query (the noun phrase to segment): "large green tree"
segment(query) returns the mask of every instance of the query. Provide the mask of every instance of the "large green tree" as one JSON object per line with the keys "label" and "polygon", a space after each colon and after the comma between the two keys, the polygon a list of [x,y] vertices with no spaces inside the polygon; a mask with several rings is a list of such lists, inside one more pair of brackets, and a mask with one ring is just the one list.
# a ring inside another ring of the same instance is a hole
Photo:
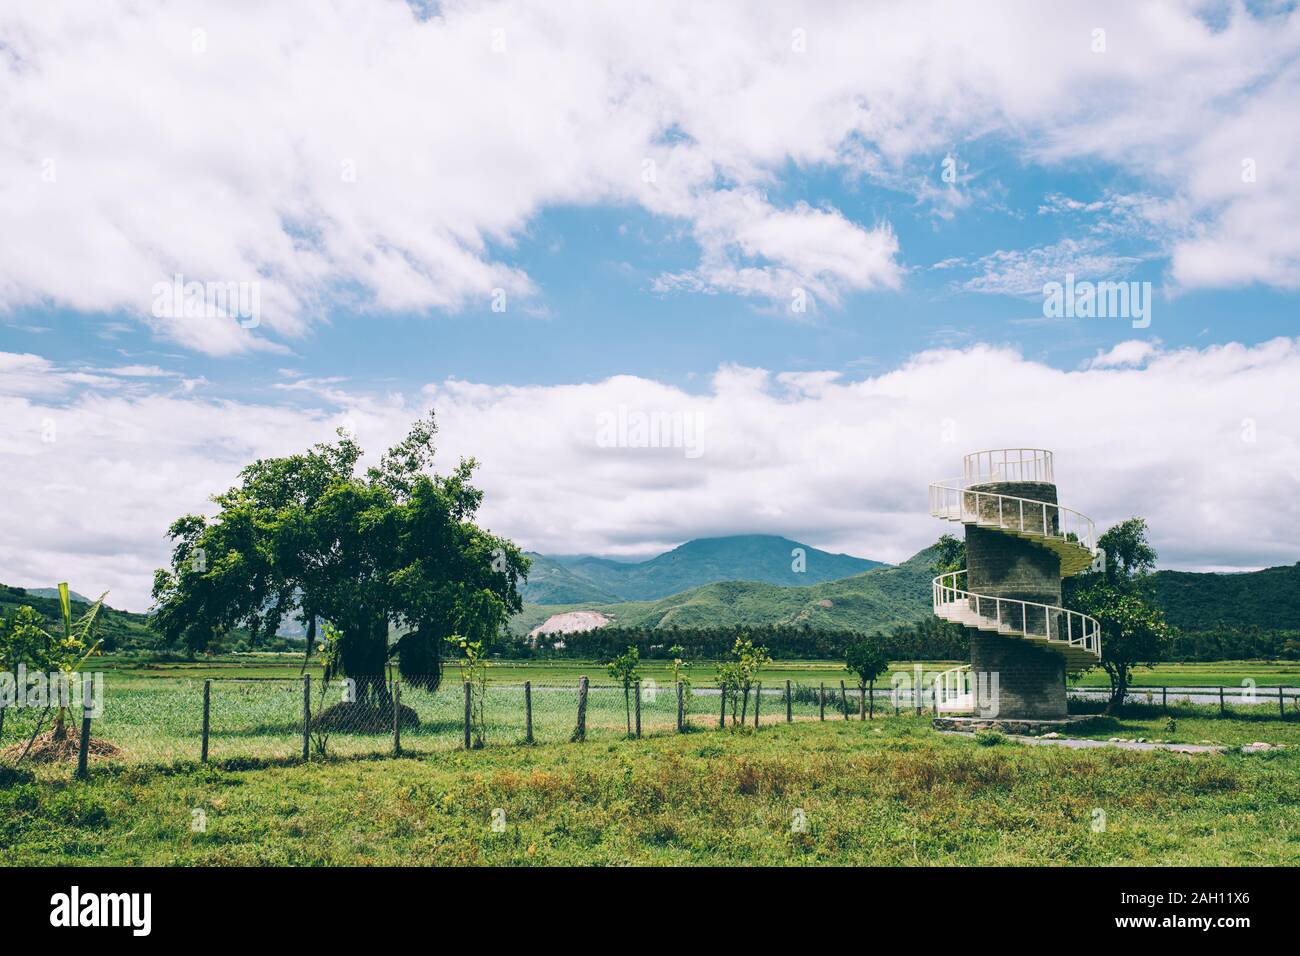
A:
{"label": "large green tree", "polygon": [[1102,555],[1101,566],[1066,582],[1064,594],[1066,606],[1095,617],[1101,626],[1102,655],[1100,664],[1110,679],[1109,711],[1116,712],[1122,708],[1134,666],[1153,663],[1163,658],[1171,645],[1174,633],[1159,610],[1150,606],[1144,596],[1146,578],[1154,571],[1157,554],[1147,539],[1147,525],[1143,518],[1134,517],[1115,525],[1100,536],[1097,543]]}
{"label": "large green tree", "polygon": [[431,473],[436,427],[432,412],[374,466],[359,473],[360,447],[341,431],[337,442],[318,444],[302,454],[256,461],[241,472],[239,484],[215,498],[216,516],[185,515],[168,529],[174,544],[171,568],[155,572],[153,625],[168,644],[182,642],[192,651],[204,649],[215,637],[235,627],[247,627],[254,637],[273,635],[286,616],[298,616],[306,623],[309,655],[319,619],[329,622],[337,636],[327,648],[326,677],[345,676],[356,681],[358,704],[383,710],[389,705],[383,672],[394,657],[405,680],[433,689],[439,685],[443,647],[451,635],[493,641],[511,614],[519,611],[528,561],[513,543],[482,530],[474,521],[483,494],[471,484],[474,460],[462,460],[447,476]]}

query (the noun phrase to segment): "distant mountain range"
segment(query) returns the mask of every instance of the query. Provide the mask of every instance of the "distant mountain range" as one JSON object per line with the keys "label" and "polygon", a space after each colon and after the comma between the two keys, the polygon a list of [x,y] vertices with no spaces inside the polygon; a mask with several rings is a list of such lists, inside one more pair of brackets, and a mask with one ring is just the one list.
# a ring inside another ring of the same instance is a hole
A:
{"label": "distant mountain range", "polygon": [[[105,605],[97,618],[97,634],[104,639],[107,648],[151,646],[157,637],[148,629],[146,615],[114,609]],[[22,605],[30,605],[41,614],[47,629],[52,633],[61,633],[62,621],[57,588],[27,588],[11,587],[0,584],[0,613],[7,616]],[[92,602],[75,591],[70,591],[74,617],[79,617]]]}
{"label": "distant mountain range", "polygon": [[575,602],[564,605],[526,604],[522,613],[512,618],[511,629],[522,635],[555,615],[578,610],[598,612],[619,625],[653,627],[779,623],[802,624],[818,627],[872,630],[915,621],[931,613],[930,583],[935,552],[928,548],[896,567],[870,562],[869,570],[846,577],[799,586],[786,586],[758,581],[717,581],[654,600],[611,602]]}
{"label": "distant mountain range", "polygon": [[788,587],[806,586],[848,577],[882,566],[880,562],[844,554],[834,554],[775,535],[741,535],[695,539],[646,561],[628,562],[588,556],[566,557],[528,553],[533,563],[523,594],[525,603],[554,605],[592,602],[655,601],[705,585],[722,582],[755,582]]}
{"label": "distant mountain range", "polygon": [[[57,600],[59,596],[59,592],[57,587],[44,587],[40,588],[29,588],[25,589],[26,593],[36,597],[49,598]],[[71,601],[89,605],[92,603],[92,599],[86,597],[74,590],[69,589],[69,597]]]}
{"label": "distant mountain range", "polygon": [[1152,602],[1163,610],[1169,623],[1187,631],[1207,630],[1217,628],[1258,628],[1272,630],[1300,630],[1300,561],[1293,565],[1273,567],[1245,573],[1206,573],[1163,570],[1152,576],[1149,589]]}
{"label": "distant mountain range", "polygon": [[[716,581],[652,600],[609,600],[610,587],[573,588],[568,595],[589,595],[561,604],[526,603],[523,612],[512,619],[511,630],[522,635],[559,614],[577,610],[597,612],[618,625],[653,627],[718,625],[795,624],[874,631],[922,619],[931,613],[930,583],[934,549],[926,549],[896,567],[866,561],[874,567],[851,576],[792,587],[755,580]],[[1237,573],[1158,571],[1150,579],[1150,600],[1164,611],[1169,622],[1185,632],[1225,629],[1300,630],[1300,562],[1294,565]],[[633,567],[644,567],[678,552],[692,553],[694,546],[719,542],[723,552],[734,538],[692,541],[671,553]],[[771,538],[783,548],[800,546],[783,538]],[[809,578],[813,570],[813,549],[809,551]],[[766,536],[746,536],[745,541]]]}
{"label": "distant mountain range", "polygon": [[[934,549],[926,549],[897,566],[822,551],[776,536],[755,535],[695,540],[648,561],[623,563],[599,558],[550,558],[534,554],[534,577],[525,593],[553,599],[547,603],[531,601],[511,621],[511,630],[522,635],[556,615],[576,610],[593,611],[620,625],[655,627],[786,623],[874,631],[928,617]],[[1300,564],[1232,574],[1161,570],[1150,581],[1150,597],[1176,627],[1189,632],[1225,629],[1300,630]],[[148,629],[146,615],[104,607],[100,617],[100,632],[109,648],[154,647],[158,637]],[[56,588],[18,588],[0,584],[0,616],[25,603],[36,607],[52,630],[60,627]],[[790,550],[805,547],[807,576],[790,572]],[[679,582],[704,577],[705,583],[663,594]],[[74,590],[75,615],[90,602]],[[748,580],[714,578],[724,574],[746,575]],[[645,594],[640,600],[619,599],[620,594]],[[577,598],[555,603],[555,597]]]}

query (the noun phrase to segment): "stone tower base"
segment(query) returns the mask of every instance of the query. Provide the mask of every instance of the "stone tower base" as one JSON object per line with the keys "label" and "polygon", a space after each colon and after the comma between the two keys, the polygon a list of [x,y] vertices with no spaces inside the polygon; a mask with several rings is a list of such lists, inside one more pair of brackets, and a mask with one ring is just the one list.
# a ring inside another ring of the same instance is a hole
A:
{"label": "stone tower base", "polygon": [[958,716],[942,716],[934,718],[933,725],[936,730],[963,733],[972,733],[984,730],[994,730],[1007,734],[1026,736],[1041,736],[1047,734],[1066,735],[1079,732],[1100,719],[1098,715],[1074,715],[1062,719],[1048,720],[1026,719],[998,719]]}
{"label": "stone tower base", "polygon": [[[978,631],[971,631],[971,659],[972,681],[979,680],[983,691],[984,680],[975,676],[987,674],[991,691],[992,674],[997,674],[997,717],[1048,720],[1064,718],[1067,712],[1064,660],[1061,655],[1018,638],[1009,638]],[[987,706],[981,701],[981,711]]]}

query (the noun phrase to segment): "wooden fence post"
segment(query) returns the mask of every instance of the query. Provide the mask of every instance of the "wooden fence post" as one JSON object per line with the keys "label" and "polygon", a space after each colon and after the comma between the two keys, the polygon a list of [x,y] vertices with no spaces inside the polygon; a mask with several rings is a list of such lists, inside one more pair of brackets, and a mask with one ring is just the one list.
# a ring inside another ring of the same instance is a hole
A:
{"label": "wooden fence post", "polygon": [[1167,712],[1168,708],[1167,701],[1167,686],[1162,684],[1162,710]]}
{"label": "wooden fence post", "polygon": [[205,679],[203,693],[202,732],[201,757],[201,763],[208,762],[210,718],[210,699],[211,679]]}
{"label": "wooden fence post", "polygon": [[676,688],[677,714],[677,730],[680,734],[684,729],[685,718],[684,701],[684,686],[682,681],[676,681]]}
{"label": "wooden fence post", "polygon": [[471,737],[472,709],[472,686],[470,681],[466,680],[464,683],[464,707],[463,730],[463,739],[464,749],[468,750],[472,748]]}
{"label": "wooden fence post", "polygon": [[394,710],[393,723],[393,750],[394,756],[401,756],[400,726],[401,708],[401,681],[395,681],[394,685],[393,706]]}
{"label": "wooden fence post", "polygon": [[727,689],[725,685],[720,685],[719,689],[720,691],[721,705],[719,721],[719,729],[725,728],[726,709],[727,699]]}
{"label": "wooden fence post", "polygon": [[759,724],[759,715],[762,683],[760,681],[756,683],[755,692],[754,717],[754,725],[757,730]]}
{"label": "wooden fence post", "polygon": [[865,685],[860,684],[859,691],[860,691],[859,706],[859,717],[860,721],[866,721],[866,694]]}
{"label": "wooden fence post", "polygon": [[1283,688],[1281,684],[1278,685],[1278,696],[1279,712],[1281,720],[1285,720],[1286,716],[1285,709],[1283,692]]}
{"label": "wooden fence post", "polygon": [[870,720],[874,720],[874,680],[869,685],[867,693],[868,695],[868,716]]}
{"label": "wooden fence post", "polygon": [[586,731],[586,711],[589,681],[586,675],[580,677],[578,696],[577,725],[570,742],[580,742],[585,741]]}
{"label": "wooden fence post", "polygon": [[824,721],[825,719],[825,686],[823,681],[820,685],[819,698],[819,720]]}
{"label": "wooden fence post", "polygon": [[845,683],[842,679],[840,682],[841,692],[841,706],[843,717],[846,721],[849,720],[847,693]]}
{"label": "wooden fence post", "polygon": [[1221,685],[1218,689],[1219,693],[1220,715],[1223,716],[1226,714],[1224,700],[1224,689]]}
{"label": "wooden fence post", "polygon": [[530,744],[534,742],[532,711],[531,688],[531,681],[525,681],[524,686],[524,694],[526,725],[525,741]]}
{"label": "wooden fence post", "polygon": [[635,735],[638,739],[642,737],[641,718],[641,685],[639,680],[634,683],[635,703]]}
{"label": "wooden fence post", "polygon": [[310,709],[311,677],[308,673],[303,676],[303,725],[302,756],[304,761],[308,761],[310,757],[309,745],[310,735]]}
{"label": "wooden fence post", "polygon": [[792,702],[791,681],[787,678],[786,685],[786,719],[787,723],[792,722]]}
{"label": "wooden fence post", "polygon": [[88,701],[90,694],[92,677],[83,677],[82,684],[82,707],[83,711],[79,744],[77,777],[84,780],[88,775],[88,752],[91,729],[91,710]]}

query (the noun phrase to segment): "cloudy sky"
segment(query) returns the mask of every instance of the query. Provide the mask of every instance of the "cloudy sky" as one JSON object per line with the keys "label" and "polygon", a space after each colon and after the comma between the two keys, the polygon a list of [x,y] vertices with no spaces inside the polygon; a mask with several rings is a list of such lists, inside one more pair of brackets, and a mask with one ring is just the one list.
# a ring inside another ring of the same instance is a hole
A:
{"label": "cloudy sky", "polygon": [[[145,609],[152,570],[167,558],[166,524],[228,486],[252,458],[297,450],[344,425],[376,453],[430,406],[439,414],[443,464],[477,456],[486,524],[533,550],[643,556],[701,535],[765,531],[880,560],[903,560],[945,530],[926,514],[926,482],[959,472],[964,451],[1015,444],[1054,448],[1062,501],[1106,524],[1138,513],[1148,518],[1164,567],[1240,570],[1300,560],[1300,14],[1284,3],[721,3],[143,2],[65,2],[0,7],[0,582],[36,586],[64,580],[117,606]],[[1070,278],[1150,285],[1142,316],[1060,317],[1045,310],[1043,285]],[[636,421],[649,414],[680,425],[678,448],[638,448]],[[173,283],[212,283],[195,309],[168,299]],[[244,297],[219,301],[214,285],[231,283]]]}

